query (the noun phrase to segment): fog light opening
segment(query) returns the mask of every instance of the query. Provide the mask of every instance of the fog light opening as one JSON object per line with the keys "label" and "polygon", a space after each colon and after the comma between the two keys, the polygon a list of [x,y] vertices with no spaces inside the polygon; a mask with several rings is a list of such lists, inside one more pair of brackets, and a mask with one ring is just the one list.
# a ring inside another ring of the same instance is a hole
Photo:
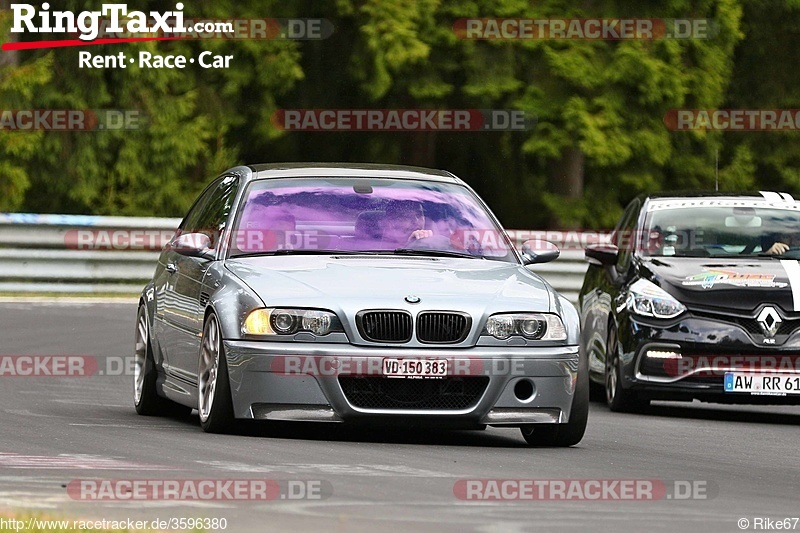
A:
{"label": "fog light opening", "polygon": [[514,392],[515,396],[520,402],[524,403],[528,403],[533,400],[536,392],[535,387],[532,381],[528,379],[522,379],[517,381],[514,387]]}

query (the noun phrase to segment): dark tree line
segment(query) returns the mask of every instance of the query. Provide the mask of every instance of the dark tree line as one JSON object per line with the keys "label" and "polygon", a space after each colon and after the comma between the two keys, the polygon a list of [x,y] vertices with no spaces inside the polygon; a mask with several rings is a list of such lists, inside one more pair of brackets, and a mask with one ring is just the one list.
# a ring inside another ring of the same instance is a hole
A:
{"label": "dark tree line", "polygon": [[[772,188],[796,193],[800,187],[800,146],[795,132],[669,131],[663,118],[670,109],[748,108],[757,109],[800,108],[800,70],[793,65],[800,29],[800,0],[666,0],[651,6],[637,1],[397,0],[268,2],[219,0],[186,4],[187,18],[326,18],[336,30],[325,40],[195,40],[90,47],[97,54],[152,52],[197,57],[203,51],[235,56],[229,69],[137,69],[79,69],[76,48],[0,53],[0,109],[138,109],[144,118],[138,130],[80,132],[0,132],[0,210],[162,216],[180,216],[203,186],[220,171],[236,164],[279,161],[362,161],[418,165],[449,169],[476,188],[508,227],[609,227],[626,201],[644,191],[715,188],[715,156],[719,154],[719,187],[728,190]],[[538,119],[534,130],[495,132],[283,132],[272,120],[276,109],[518,109]],[[464,40],[452,30],[455,20],[472,17],[561,18],[685,18],[714,20],[714,34],[708,39],[615,40]],[[36,34],[10,35],[10,13],[4,10],[0,23],[3,42],[40,38]],[[100,8],[93,2],[65,0],[57,8],[77,11]],[[137,2],[135,9],[163,11],[174,8],[171,2]]]}

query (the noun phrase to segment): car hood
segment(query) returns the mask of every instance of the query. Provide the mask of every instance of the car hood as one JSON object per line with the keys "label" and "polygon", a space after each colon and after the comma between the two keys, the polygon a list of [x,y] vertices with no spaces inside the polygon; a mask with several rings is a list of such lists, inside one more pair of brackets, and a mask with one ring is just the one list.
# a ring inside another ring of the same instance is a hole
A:
{"label": "car hood", "polygon": [[[520,265],[489,260],[446,258],[341,255],[337,256],[306,256],[234,258],[226,261],[226,267],[255,291],[267,306],[319,307],[344,312],[351,316],[359,310],[370,308],[458,310],[469,312],[476,318],[487,312],[518,311],[549,311],[555,297],[548,286],[537,276]],[[418,304],[408,303],[405,298],[412,295],[421,299]]]}
{"label": "car hood", "polygon": [[[800,310],[795,308],[792,286],[800,292],[800,266],[796,260],[781,260],[774,258],[692,258],[656,257],[643,259],[641,263],[644,277],[652,280],[689,307],[714,307],[747,311],[752,311],[760,305],[768,302],[778,305],[787,311]],[[795,277],[794,269],[799,273]]]}

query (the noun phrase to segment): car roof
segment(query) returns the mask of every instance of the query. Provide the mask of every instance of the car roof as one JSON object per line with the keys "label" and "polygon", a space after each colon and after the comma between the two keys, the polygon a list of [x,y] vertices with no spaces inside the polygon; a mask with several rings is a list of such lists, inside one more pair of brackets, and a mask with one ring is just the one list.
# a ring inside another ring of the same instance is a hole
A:
{"label": "car roof", "polygon": [[248,167],[253,173],[252,179],[261,179],[295,177],[359,177],[370,178],[383,177],[387,178],[444,182],[464,184],[462,180],[447,171],[410,166],[359,163],[272,163],[248,165]]}
{"label": "car roof", "polygon": [[775,200],[781,202],[794,201],[794,198],[783,192],[761,191],[725,192],[713,191],[670,191],[668,192],[660,192],[640,195],[640,198],[650,200],[662,200],[694,198],[729,200],[735,198],[739,198],[753,200]]}
{"label": "car roof", "polygon": [[769,208],[796,211],[800,210],[800,202],[796,201],[791,194],[768,191],[761,191],[757,192],[724,193],[716,192],[698,192],[676,193],[645,194],[639,196],[641,203],[639,208],[640,214],[656,210],[682,208],[739,207],[746,208]]}

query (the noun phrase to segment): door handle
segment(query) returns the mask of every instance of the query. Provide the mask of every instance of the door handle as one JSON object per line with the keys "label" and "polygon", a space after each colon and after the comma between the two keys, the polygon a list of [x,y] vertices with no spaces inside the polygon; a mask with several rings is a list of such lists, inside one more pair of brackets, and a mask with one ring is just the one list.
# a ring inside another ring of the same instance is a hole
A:
{"label": "door handle", "polygon": [[170,273],[171,274],[175,273],[177,270],[177,265],[174,263],[167,263],[165,266],[166,271]]}

